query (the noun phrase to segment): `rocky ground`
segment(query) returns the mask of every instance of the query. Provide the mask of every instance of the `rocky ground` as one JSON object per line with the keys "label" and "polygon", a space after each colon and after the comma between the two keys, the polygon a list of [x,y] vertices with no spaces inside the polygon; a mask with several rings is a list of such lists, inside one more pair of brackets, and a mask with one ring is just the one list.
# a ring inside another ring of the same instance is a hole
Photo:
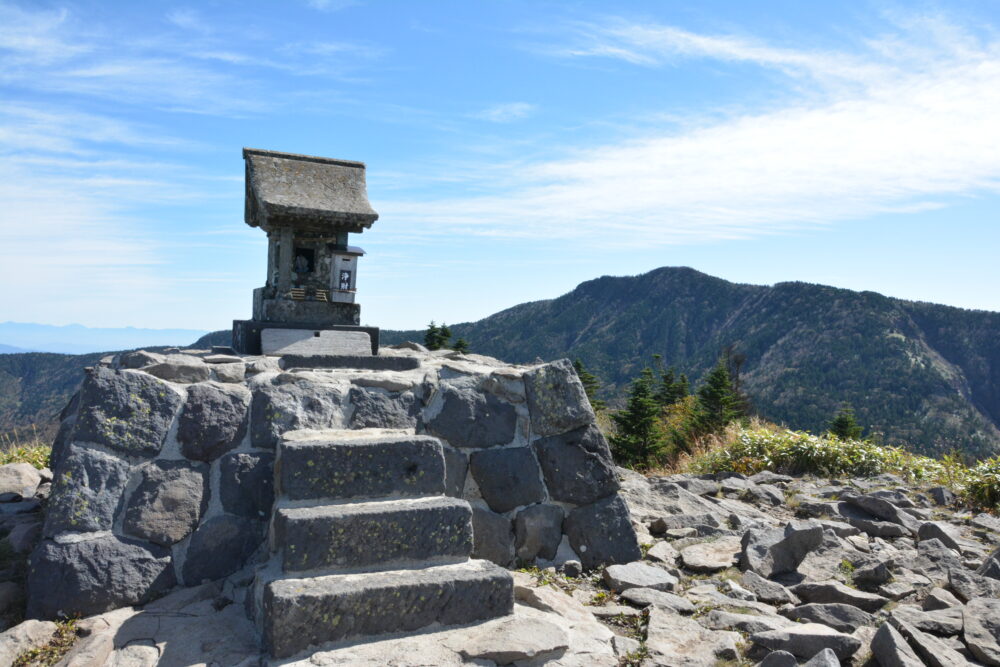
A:
{"label": "rocky ground", "polygon": [[[917,487],[891,475],[860,479],[795,478],[763,472],[748,479],[738,475],[646,477],[620,469],[623,494],[644,547],[645,559],[583,574],[573,560],[553,569],[517,572],[515,613],[510,617],[468,627],[336,647],[272,665],[656,665],[683,667],[831,665],[929,666],[1000,665],[1000,552],[1000,518],[956,509],[947,489]],[[74,628],[79,638],[59,664],[79,667],[105,665],[261,665],[257,640],[242,605],[250,575],[245,570],[222,581],[176,592],[140,609],[128,608],[80,620]],[[10,664],[14,656],[50,642],[60,628],[49,622],[28,621],[0,634],[0,664]],[[29,514],[4,513],[6,529],[38,522]]]}

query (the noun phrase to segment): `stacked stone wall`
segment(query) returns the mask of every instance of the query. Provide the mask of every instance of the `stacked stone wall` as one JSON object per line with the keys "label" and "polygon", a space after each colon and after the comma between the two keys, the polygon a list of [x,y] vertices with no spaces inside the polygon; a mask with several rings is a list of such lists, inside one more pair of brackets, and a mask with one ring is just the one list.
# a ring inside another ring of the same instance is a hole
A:
{"label": "stacked stone wall", "polygon": [[510,366],[486,357],[403,349],[382,351],[385,356],[417,356],[420,367],[404,371],[281,368],[276,358],[236,357],[198,353],[176,354],[130,353],[89,370],[80,391],[65,411],[53,453],[54,482],[42,541],[32,554],[29,581],[32,617],[89,614],[148,601],[176,585],[190,586],[227,576],[259,558],[273,502],[275,448],[284,432],[307,429],[400,428],[435,436],[444,442],[448,493],[472,503],[476,556],[506,566],[578,559],[587,567],[634,560],[640,555],[608,449],[580,383],[567,360],[533,366]]}

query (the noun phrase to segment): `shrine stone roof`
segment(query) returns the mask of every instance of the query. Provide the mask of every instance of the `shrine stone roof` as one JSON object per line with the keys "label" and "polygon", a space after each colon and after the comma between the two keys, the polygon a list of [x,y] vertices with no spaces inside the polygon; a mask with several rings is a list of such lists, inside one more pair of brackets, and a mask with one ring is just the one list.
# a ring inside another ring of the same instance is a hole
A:
{"label": "shrine stone roof", "polygon": [[243,155],[246,165],[246,195],[245,220],[247,224],[267,229],[286,225],[318,232],[360,232],[371,226],[378,217],[366,197],[365,163],[264,150],[244,148]]}

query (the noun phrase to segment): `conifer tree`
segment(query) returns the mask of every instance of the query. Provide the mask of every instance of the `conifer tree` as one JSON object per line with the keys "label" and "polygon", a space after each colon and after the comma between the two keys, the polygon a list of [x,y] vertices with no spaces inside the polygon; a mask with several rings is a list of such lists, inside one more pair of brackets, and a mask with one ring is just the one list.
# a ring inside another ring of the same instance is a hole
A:
{"label": "conifer tree", "polygon": [[662,409],[654,397],[654,389],[655,379],[651,368],[646,368],[638,378],[634,379],[630,387],[626,407],[611,416],[617,431],[610,439],[611,450],[617,462],[625,466],[643,466],[654,460],[662,451],[666,443],[666,435],[660,420]]}
{"label": "conifer tree", "polygon": [[430,350],[435,350],[440,349],[440,329],[433,320],[429,324],[424,337],[424,345]]}
{"label": "conifer tree", "polygon": [[455,342],[452,348],[454,351],[459,352],[466,355],[469,351],[469,343],[463,337],[459,337]]}
{"label": "conifer tree", "polygon": [[845,404],[840,407],[838,412],[830,423],[829,432],[833,435],[841,439],[848,440],[861,440],[864,429],[858,424],[852,407]]}
{"label": "conifer tree", "polygon": [[438,350],[447,347],[452,334],[446,323],[438,326],[432,319],[425,333],[424,344],[429,350]]}
{"label": "conifer tree", "polygon": [[698,407],[697,422],[701,431],[706,433],[717,432],[731,422],[745,415],[745,401],[736,390],[729,369],[726,356],[722,356],[708,375],[704,384],[698,389]]}
{"label": "conifer tree", "polygon": [[582,384],[589,402],[594,411],[598,411],[604,409],[605,405],[605,401],[596,398],[597,394],[600,389],[600,382],[596,376],[587,371],[580,359],[576,359],[573,363],[573,367]]}

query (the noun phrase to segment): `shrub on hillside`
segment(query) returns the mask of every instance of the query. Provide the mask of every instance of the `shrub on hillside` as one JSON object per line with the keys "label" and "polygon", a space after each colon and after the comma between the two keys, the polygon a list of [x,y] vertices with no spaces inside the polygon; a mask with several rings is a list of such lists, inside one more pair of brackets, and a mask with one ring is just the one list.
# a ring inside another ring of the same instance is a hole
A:
{"label": "shrub on hillside", "polygon": [[758,426],[737,429],[732,437],[721,446],[708,451],[692,461],[691,467],[700,472],[714,472],[731,471],[750,475],[763,470],[791,474],[813,474],[823,476],[870,476],[889,472],[914,480],[935,479],[944,473],[944,466],[940,461],[912,454],[896,447],[878,445],[870,441],[842,439],[832,435],[818,436],[802,432]]}
{"label": "shrub on hillside", "polygon": [[736,426],[728,430],[689,461],[685,467],[690,471],[700,473],[733,472],[750,475],[763,470],[796,475],[841,476],[860,477],[891,473],[913,482],[922,482],[949,487],[968,506],[1000,513],[1000,457],[995,457],[970,466],[965,465],[959,455],[951,454],[938,459],[913,454],[899,447],[880,445],[867,440],[843,439],[830,434],[823,436],[788,430],[757,422],[750,426]]}
{"label": "shrub on hillside", "polygon": [[963,480],[962,496],[969,504],[979,507],[994,510],[1000,509],[1000,457],[995,457],[976,464],[967,470]]}
{"label": "shrub on hillside", "polygon": [[8,445],[0,450],[0,465],[12,463],[28,463],[38,469],[42,469],[48,467],[51,453],[51,447],[40,443],[33,443],[21,445]]}

